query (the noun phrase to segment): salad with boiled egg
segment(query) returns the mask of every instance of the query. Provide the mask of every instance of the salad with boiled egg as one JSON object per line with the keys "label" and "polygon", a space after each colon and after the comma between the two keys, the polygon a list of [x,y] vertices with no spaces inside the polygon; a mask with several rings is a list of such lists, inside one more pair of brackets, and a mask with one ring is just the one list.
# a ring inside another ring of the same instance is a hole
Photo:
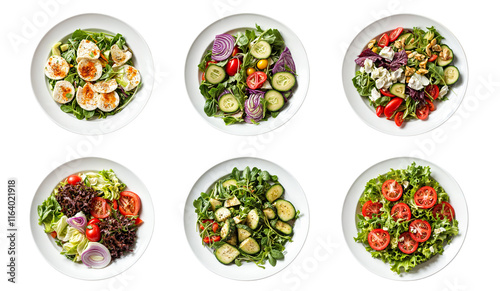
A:
{"label": "salad with boiled egg", "polygon": [[133,52],[127,45],[121,33],[114,35],[103,32],[84,31],[78,28],[64,43],[58,42],[53,45],[50,56],[45,65],[44,70],[54,101],[59,104],[62,111],[73,115],[78,119],[86,119],[103,118],[118,113],[130,103],[141,86],[141,75],[134,65],[132,60]]}
{"label": "salad with boiled egg", "polygon": [[397,126],[401,127],[405,121],[413,119],[425,120],[437,107],[439,102],[447,99],[450,91],[450,87],[458,81],[460,76],[459,69],[453,65],[454,57],[452,49],[441,41],[445,38],[433,27],[429,27],[427,30],[416,27],[409,29],[399,27],[371,40],[355,61],[359,67],[352,81],[360,95],[369,99],[369,104],[375,108],[375,112],[379,117],[384,116],[388,119],[394,119]]}

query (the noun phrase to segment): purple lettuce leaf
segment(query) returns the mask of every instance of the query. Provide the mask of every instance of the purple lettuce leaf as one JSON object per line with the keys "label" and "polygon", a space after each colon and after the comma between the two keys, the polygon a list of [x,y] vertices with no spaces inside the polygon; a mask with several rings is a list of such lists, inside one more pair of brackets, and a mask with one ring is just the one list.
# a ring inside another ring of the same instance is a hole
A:
{"label": "purple lettuce leaf", "polygon": [[361,52],[361,53],[355,61],[356,64],[362,67],[364,67],[364,63],[366,59],[371,59],[374,63],[378,61],[383,61],[383,59],[381,56],[374,52],[370,49],[365,49],[365,50]]}

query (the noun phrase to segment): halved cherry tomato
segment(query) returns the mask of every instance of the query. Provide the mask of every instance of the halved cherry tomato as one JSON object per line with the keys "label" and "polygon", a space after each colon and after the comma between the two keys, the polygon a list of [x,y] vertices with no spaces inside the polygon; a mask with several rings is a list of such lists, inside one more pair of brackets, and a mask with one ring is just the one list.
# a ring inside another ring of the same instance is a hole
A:
{"label": "halved cherry tomato", "polygon": [[94,218],[90,220],[87,224],[88,225],[93,224],[97,225],[101,222],[100,219],[96,218]]}
{"label": "halved cherry tomato", "polygon": [[104,198],[100,197],[95,197],[91,200],[90,207],[90,212],[93,217],[102,219],[108,217],[110,214],[110,206]]}
{"label": "halved cherry tomato", "polygon": [[411,210],[409,206],[405,203],[403,203],[402,202],[394,205],[391,210],[391,215],[395,221],[399,221],[397,220],[402,219],[403,221],[407,221],[411,219]]}
{"label": "halved cherry tomato", "polygon": [[412,221],[409,226],[409,230],[411,238],[417,242],[423,242],[427,241],[430,237],[432,233],[432,229],[430,223],[424,220],[418,219],[413,221]]}
{"label": "halved cherry tomato", "polygon": [[416,110],[416,112],[415,112],[418,119],[423,120],[427,119],[430,109],[429,111],[429,106],[426,104],[422,104],[424,105],[420,105]]}
{"label": "halved cherry tomato", "polygon": [[362,208],[362,214],[364,217],[368,217],[370,219],[374,216],[372,215],[378,216],[379,213],[380,215],[380,208],[383,206],[382,203],[378,202],[373,203],[373,202],[369,200],[370,201],[365,202]]}
{"label": "halved cherry tomato", "polygon": [[95,224],[88,224],[86,228],[86,236],[89,241],[94,242],[98,242],[101,238],[100,227]]}
{"label": "halved cherry tomato", "polygon": [[139,212],[141,207],[141,202],[140,198],[136,193],[129,191],[124,191],[120,193],[119,204],[119,210],[122,215],[129,216],[134,216],[138,215]]}
{"label": "halved cherry tomato", "polygon": [[135,219],[135,225],[139,225],[143,223],[143,220],[138,217]]}
{"label": "halved cherry tomato", "polygon": [[259,71],[257,71],[248,76],[246,81],[249,88],[253,90],[260,88],[267,79],[267,75],[263,72]]}
{"label": "halved cherry tomato", "polygon": [[429,84],[425,89],[425,97],[433,97],[431,98],[435,100],[439,97],[439,88],[437,85],[433,84]]}
{"label": "halved cherry tomato", "polygon": [[390,119],[394,113],[399,107],[403,102],[403,99],[398,97],[391,99],[387,105],[385,106],[384,113],[387,118]]}
{"label": "halved cherry tomato", "polygon": [[386,231],[382,229],[373,229],[368,235],[367,239],[369,244],[371,248],[377,251],[383,250],[384,249],[389,245],[390,241],[390,234]]}
{"label": "halved cherry tomato", "polygon": [[435,106],[431,99],[427,98],[426,97],[427,106],[429,107],[429,111],[435,111]]}
{"label": "halved cherry tomato", "polygon": [[404,117],[403,119],[404,112],[402,111],[398,111],[400,112],[397,112],[394,118],[395,122],[398,127],[402,126],[402,125],[404,121]]}
{"label": "halved cherry tomato", "polygon": [[77,175],[70,175],[67,179],[68,184],[73,185],[75,185],[79,183],[80,181],[81,183],[81,177]]}
{"label": "halved cherry tomato", "polygon": [[445,217],[451,222],[455,216],[455,212],[453,207],[452,207],[450,203],[444,201],[434,206],[433,211],[432,209],[434,218],[443,220]]}
{"label": "halved cherry tomato", "polygon": [[431,55],[431,56],[428,61],[428,62],[432,62],[436,60],[438,56],[435,54]]}
{"label": "halved cherry tomato", "polygon": [[232,52],[231,56],[233,57],[242,51],[236,46],[235,46]]}
{"label": "halved cherry tomato", "polygon": [[396,40],[402,32],[403,31],[403,27],[399,27],[397,28],[392,31],[391,32],[389,36],[389,41],[392,42]]}
{"label": "halved cherry tomato", "polygon": [[387,90],[383,88],[381,90],[380,88],[380,93],[385,96],[391,97],[395,97],[396,96],[392,94]]}
{"label": "halved cherry tomato", "polygon": [[389,43],[389,37],[385,32],[380,38],[378,42],[378,46],[382,47],[386,47]]}
{"label": "halved cherry tomato", "polygon": [[214,222],[212,226],[212,230],[214,233],[218,231],[217,230],[219,229],[219,224],[216,222]]}
{"label": "halved cherry tomato", "polygon": [[226,72],[229,76],[233,76],[238,72],[241,65],[241,60],[240,62],[239,58],[232,58],[228,63],[226,67]]}
{"label": "halved cherry tomato", "polygon": [[204,240],[204,243],[208,244],[214,242],[220,241],[221,237],[219,236],[214,236],[210,237],[204,237],[203,242]]}
{"label": "halved cherry tomato", "polygon": [[437,200],[437,194],[435,189],[429,186],[424,186],[419,189],[418,189],[414,195],[414,200],[417,206],[421,208],[427,209],[433,207],[435,204]]}
{"label": "halved cherry tomato", "polygon": [[51,234],[52,238],[56,238],[57,237],[57,233],[58,232],[55,231],[51,232]]}
{"label": "halved cherry tomato", "polygon": [[211,64],[216,64],[217,62],[218,61],[211,60],[206,62],[206,67],[204,68],[209,68],[207,67]]}
{"label": "halved cherry tomato", "polygon": [[385,181],[382,186],[382,193],[385,198],[390,201],[396,201],[400,199],[403,193],[403,191],[402,186],[396,181],[391,179]]}
{"label": "halved cherry tomato", "polygon": [[410,254],[416,251],[418,247],[419,243],[412,239],[412,238],[409,232],[408,231],[401,234],[398,241],[398,247],[403,253]]}
{"label": "halved cherry tomato", "polygon": [[379,118],[380,117],[383,115],[385,107],[381,105],[379,105],[376,109],[376,114]]}

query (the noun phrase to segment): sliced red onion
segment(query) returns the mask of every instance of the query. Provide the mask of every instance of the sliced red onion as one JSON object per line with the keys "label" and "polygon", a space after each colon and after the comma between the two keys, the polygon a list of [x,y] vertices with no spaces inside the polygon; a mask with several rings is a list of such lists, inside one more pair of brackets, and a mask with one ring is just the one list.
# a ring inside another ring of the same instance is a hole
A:
{"label": "sliced red onion", "polygon": [[223,61],[229,58],[231,55],[235,45],[235,40],[232,35],[228,34],[219,34],[221,35],[216,35],[213,45],[212,52],[212,59],[216,61]]}
{"label": "sliced red onion", "polygon": [[67,221],[68,225],[73,227],[80,231],[81,233],[85,234],[85,229],[87,224],[87,220],[85,215],[83,212],[79,212],[74,216],[70,218],[67,219]]}
{"label": "sliced red onion", "polygon": [[263,117],[263,107],[261,103],[261,98],[263,98],[265,92],[261,92],[263,93],[250,94],[249,98],[245,101],[245,112],[246,114],[244,120],[248,123],[252,123],[252,119],[255,122],[259,122]]}
{"label": "sliced red onion", "polygon": [[87,266],[91,268],[103,268],[107,266],[111,261],[111,256],[109,250],[103,245],[99,243],[95,242],[89,242],[87,248],[82,252],[81,257],[82,262]]}
{"label": "sliced red onion", "polygon": [[295,64],[290,51],[286,46],[284,50],[281,54],[278,60],[274,65],[273,69],[272,70],[273,74],[289,70],[293,73],[295,74],[296,73],[296,69]]}

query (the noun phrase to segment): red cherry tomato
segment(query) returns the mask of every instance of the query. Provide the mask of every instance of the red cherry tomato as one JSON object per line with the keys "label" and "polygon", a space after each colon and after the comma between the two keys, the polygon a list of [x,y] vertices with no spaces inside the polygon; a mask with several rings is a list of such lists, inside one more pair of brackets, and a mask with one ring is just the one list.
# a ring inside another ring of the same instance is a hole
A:
{"label": "red cherry tomato", "polygon": [[402,126],[402,125],[404,121],[404,117],[403,119],[404,112],[402,111],[398,111],[400,112],[397,112],[394,118],[395,122],[398,127]]}
{"label": "red cherry tomato", "polygon": [[88,224],[86,230],[86,236],[89,241],[94,242],[98,242],[101,238],[100,228],[95,224]]}
{"label": "red cherry tomato", "polygon": [[367,239],[369,244],[371,248],[377,251],[383,250],[384,249],[389,245],[390,241],[390,236],[388,232],[382,229],[373,229],[368,235]]}
{"label": "red cherry tomato", "polygon": [[403,99],[398,97],[391,99],[387,105],[385,106],[384,113],[387,118],[390,119],[394,113],[399,107],[403,102]]}
{"label": "red cherry tomato", "polygon": [[204,240],[203,238],[204,243],[208,244],[214,242],[220,241],[221,237],[219,236],[213,236],[209,237],[204,237]]}
{"label": "red cherry tomato", "polygon": [[102,219],[108,217],[110,214],[110,207],[106,200],[104,198],[100,197],[95,197],[91,200],[90,207],[90,212],[93,217]]}
{"label": "red cherry tomato", "polygon": [[415,194],[414,195],[414,200],[417,206],[425,209],[430,208],[434,206],[437,200],[437,194],[434,188],[433,188],[429,186],[424,186],[417,190]]}
{"label": "red cherry tomato", "polygon": [[435,106],[433,102],[430,100],[432,99],[426,98],[427,106],[429,107],[429,111],[435,111]]}
{"label": "red cherry tomato", "polygon": [[407,221],[411,219],[411,210],[409,206],[405,203],[403,203],[402,202],[394,205],[391,210],[391,215],[395,221],[399,221],[397,220],[402,219],[403,221]]}
{"label": "red cherry tomato", "polygon": [[382,193],[385,198],[390,201],[396,201],[400,199],[403,193],[403,191],[402,186],[396,181],[391,179],[385,181],[382,186]]}
{"label": "red cherry tomato", "polygon": [[100,219],[96,218],[94,218],[90,220],[87,224],[88,225],[93,224],[97,225],[101,222]]}
{"label": "red cherry tomato", "polygon": [[422,105],[420,105],[416,110],[416,115],[418,119],[423,120],[427,119],[430,110],[428,105],[426,104]]}
{"label": "red cherry tomato", "polygon": [[438,56],[435,54],[434,54],[429,58],[428,62],[432,62],[436,60]]}
{"label": "red cherry tomato", "polygon": [[219,228],[219,224],[216,222],[214,222],[212,228],[212,230],[214,233],[218,231]]}
{"label": "red cherry tomato", "polygon": [[79,183],[80,181],[81,183],[81,177],[77,175],[70,175],[67,179],[68,184],[73,185],[75,185]]}
{"label": "red cherry tomato", "polygon": [[413,221],[412,221],[409,226],[409,230],[411,238],[417,242],[423,242],[427,241],[430,237],[432,233],[432,229],[430,223],[424,220],[418,219]]}
{"label": "red cherry tomato", "polygon": [[380,117],[383,115],[385,107],[381,105],[379,105],[376,109],[376,114],[379,118]]}
{"label": "red cherry tomato", "polygon": [[450,203],[443,201],[433,207],[433,214],[434,218],[443,220],[446,217],[450,222],[453,220],[455,216],[455,212],[453,207],[452,207]]}
{"label": "red cherry tomato", "polygon": [[231,56],[233,57],[237,55],[237,54],[241,52],[241,50],[236,46],[235,46],[232,52]]}
{"label": "red cherry tomato", "polygon": [[58,232],[55,231],[51,232],[51,234],[52,238],[56,238],[57,237],[57,233]]}
{"label": "red cherry tomato", "polygon": [[139,225],[143,223],[143,220],[138,217],[133,221],[135,221],[135,225]]}
{"label": "red cherry tomato", "polygon": [[403,253],[410,254],[416,251],[419,243],[412,239],[412,238],[409,232],[405,232],[400,235],[398,242],[398,247]]}
{"label": "red cherry tomato", "polygon": [[397,28],[392,31],[391,32],[389,36],[389,41],[392,42],[394,41],[399,37],[403,30],[403,27],[399,27]]}
{"label": "red cherry tomato", "polygon": [[372,215],[378,216],[378,215],[380,212],[380,208],[383,206],[382,203],[378,202],[373,203],[373,202],[369,200],[370,201],[365,202],[362,208],[362,214],[364,217],[368,217],[370,219],[374,216]]}
{"label": "red cherry tomato", "polygon": [[239,70],[241,63],[239,59],[240,58],[232,58],[228,63],[226,67],[226,73],[230,76],[234,76]]}
{"label": "red cherry tomato", "polygon": [[389,43],[389,37],[385,32],[380,38],[378,42],[378,46],[382,47],[386,47]]}
{"label": "red cherry tomato", "polygon": [[439,91],[440,91],[438,86],[434,84],[429,84],[425,89],[425,96],[430,98],[431,96],[433,100],[437,99],[439,96]]}
{"label": "red cherry tomato", "polygon": [[396,96],[392,94],[387,90],[383,88],[381,90],[380,88],[380,93],[385,96],[391,97],[395,97]]}
{"label": "red cherry tomato", "polygon": [[140,198],[136,193],[129,191],[124,191],[120,193],[119,204],[119,210],[122,215],[127,216],[134,216],[138,215],[139,212],[141,207],[141,202]]}
{"label": "red cherry tomato", "polygon": [[253,90],[260,88],[267,79],[267,75],[263,72],[259,71],[257,71],[248,76],[246,81],[249,88]]}

